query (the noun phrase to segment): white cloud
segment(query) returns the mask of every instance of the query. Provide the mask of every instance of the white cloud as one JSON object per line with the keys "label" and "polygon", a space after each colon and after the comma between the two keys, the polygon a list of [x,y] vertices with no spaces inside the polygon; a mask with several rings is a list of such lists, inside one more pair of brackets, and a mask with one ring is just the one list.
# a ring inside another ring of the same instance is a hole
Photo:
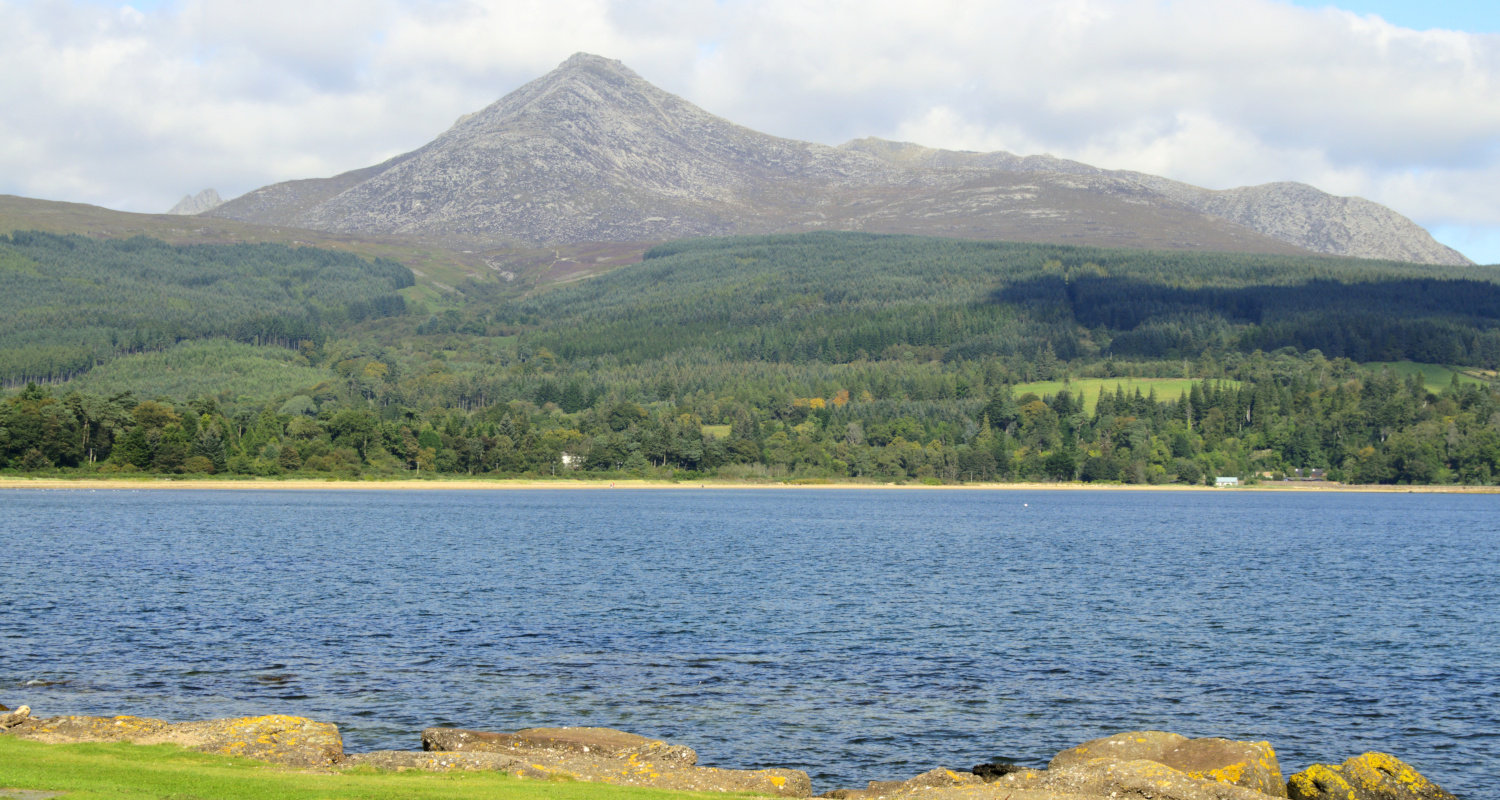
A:
{"label": "white cloud", "polygon": [[369,164],[420,145],[452,123],[582,50],[618,58],[652,81],[734,121],[775,134],[832,143],[872,134],[935,146],[1051,153],[1108,167],[1142,170],[1214,187],[1293,179],[1386,203],[1428,225],[1500,231],[1500,76],[1500,36],[1401,29],[1374,17],[1263,0],[1181,3],[1152,0],[1066,0],[1055,3],[875,0],[514,0],[323,0],[319,2],[184,0],[138,9],[95,2],[0,0],[0,167],[0,191],[143,210],[163,210],[184,193],[212,185],[230,196],[276,180],[324,175]]}

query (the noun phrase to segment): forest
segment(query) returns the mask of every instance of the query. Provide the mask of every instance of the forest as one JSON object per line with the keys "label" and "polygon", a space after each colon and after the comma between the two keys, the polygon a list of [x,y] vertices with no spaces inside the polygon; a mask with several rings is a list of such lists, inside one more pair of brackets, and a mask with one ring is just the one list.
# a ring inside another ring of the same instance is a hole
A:
{"label": "forest", "polygon": [[399,290],[414,284],[410,270],[392,261],[371,261],[329,250],[268,244],[174,246],[150,238],[106,239],[17,231],[0,239],[0,352],[0,380],[8,385],[63,380],[83,373],[116,355],[157,350],[187,339],[224,337],[239,341],[286,346],[319,341],[327,330],[368,318],[406,312]]}
{"label": "forest", "polygon": [[[3,344],[92,343],[90,369],[42,372],[15,352],[4,365],[15,388],[0,403],[0,469],[26,473],[401,476],[443,475],[644,477],[808,481],[1063,481],[1202,484],[1219,475],[1271,478],[1312,476],[1357,483],[1493,483],[1500,472],[1500,400],[1491,381],[1500,362],[1500,282],[1495,271],[1341,259],[1138,251],[830,233],[678,242],[653,248],[642,263],[572,284],[519,294],[495,280],[459,285],[443,308],[402,299],[413,275],[398,264],[277,246],[174,247],[137,239],[114,242],[20,233],[0,242],[0,269],[32,276],[21,294],[51,311],[0,331]],[[139,303],[106,304],[105,277],[117,273]],[[1114,376],[1140,379],[1133,391],[1109,388]],[[1433,365],[1444,379],[1434,386],[1416,364]],[[1152,379],[1176,379],[1171,394],[1157,394]]]}

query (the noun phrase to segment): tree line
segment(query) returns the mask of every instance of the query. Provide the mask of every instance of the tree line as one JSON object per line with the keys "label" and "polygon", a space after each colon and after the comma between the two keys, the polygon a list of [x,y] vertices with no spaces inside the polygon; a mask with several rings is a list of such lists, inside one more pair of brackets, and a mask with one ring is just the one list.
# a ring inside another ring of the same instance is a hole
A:
{"label": "tree line", "polygon": [[1324,469],[1330,479],[1361,483],[1492,483],[1500,472],[1500,395],[1487,385],[1457,381],[1439,393],[1430,392],[1419,378],[1366,370],[1346,360],[1287,353],[1253,355],[1229,366],[1229,379],[1200,381],[1176,398],[1106,389],[1091,400],[1067,388],[1042,397],[1001,383],[923,400],[877,400],[868,385],[812,397],[771,391],[754,400],[711,393],[645,402],[581,387],[575,411],[554,401],[511,400],[468,410],[379,405],[346,390],[292,396],[283,402],[226,408],[209,396],[183,401],[71,393],[61,396],[32,384],[0,404],[0,468],[21,471],[249,475],[414,476],[428,474],[515,476],[578,475],[908,481],[1066,481],[1199,485],[1219,475],[1280,477]]}

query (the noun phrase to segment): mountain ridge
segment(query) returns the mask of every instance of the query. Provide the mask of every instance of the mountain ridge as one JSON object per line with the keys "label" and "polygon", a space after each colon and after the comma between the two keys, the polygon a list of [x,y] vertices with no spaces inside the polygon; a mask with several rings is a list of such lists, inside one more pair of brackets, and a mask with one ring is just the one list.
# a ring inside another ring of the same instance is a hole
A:
{"label": "mountain ridge", "polygon": [[349,233],[442,236],[489,245],[651,241],[697,236],[843,230],[1131,247],[1283,253],[1308,252],[1448,264],[1472,263],[1396,212],[1362,199],[1334,197],[1304,184],[1276,184],[1215,191],[1140,173],[1107,170],[1054,157],[946,151],[867,138],[834,147],[764,134],[723,119],[649,83],[619,62],[579,52],[556,69],[457,121],[429,143],[385,162],[327,178],[285,182],[260,188],[205,213],[210,216]]}

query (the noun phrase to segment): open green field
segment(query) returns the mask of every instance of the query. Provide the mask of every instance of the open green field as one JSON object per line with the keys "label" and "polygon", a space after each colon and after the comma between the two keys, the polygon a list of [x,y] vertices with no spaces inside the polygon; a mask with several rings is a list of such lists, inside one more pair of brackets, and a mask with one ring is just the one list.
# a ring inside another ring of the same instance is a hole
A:
{"label": "open green field", "polygon": [[1477,369],[1453,367],[1432,364],[1422,364],[1409,362],[1372,362],[1362,365],[1367,369],[1377,372],[1382,369],[1388,369],[1404,378],[1417,374],[1421,375],[1425,386],[1432,393],[1440,393],[1450,386],[1455,375],[1461,383],[1484,384],[1488,382]]}
{"label": "open green field", "polygon": [[255,761],[191,752],[172,745],[142,746],[121,743],[53,745],[0,737],[0,798],[13,796],[5,790],[59,791],[66,800],[191,800],[211,798],[218,800],[534,800],[690,800],[708,795],[589,783],[522,779],[501,773],[479,772],[449,774],[360,770],[331,774],[296,771]]}
{"label": "open green field", "polygon": [[730,437],[732,430],[732,426],[728,424],[707,424],[700,426],[703,434],[716,439],[724,439]]}
{"label": "open green field", "polygon": [[[1016,398],[1027,393],[1033,393],[1040,397],[1054,396],[1065,389],[1075,395],[1082,394],[1087,412],[1093,413],[1101,390],[1113,393],[1121,387],[1127,395],[1132,395],[1138,390],[1149,397],[1153,389],[1160,401],[1172,400],[1189,391],[1194,383],[1202,383],[1201,379],[1153,378],[1122,378],[1080,379],[1066,381],[1039,381],[1014,385],[1013,394]],[[1223,385],[1238,387],[1239,381],[1220,381]]]}

